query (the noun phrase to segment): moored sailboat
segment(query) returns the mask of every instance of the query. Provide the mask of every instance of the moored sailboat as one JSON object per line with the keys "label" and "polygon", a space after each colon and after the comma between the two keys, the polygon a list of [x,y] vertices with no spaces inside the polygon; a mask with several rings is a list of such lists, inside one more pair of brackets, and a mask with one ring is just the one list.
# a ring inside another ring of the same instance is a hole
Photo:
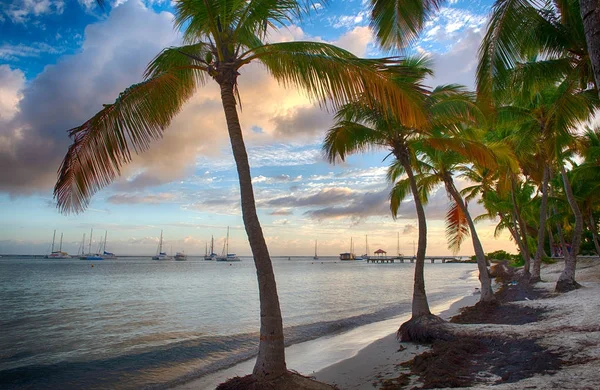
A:
{"label": "moored sailboat", "polygon": [[237,262],[242,260],[237,256],[238,255],[232,253],[228,253],[229,245],[228,246],[229,240],[229,227],[227,227],[227,234],[226,239],[224,245],[224,249],[221,256],[216,257],[216,261],[225,262]]}
{"label": "moored sailboat", "polygon": [[369,251],[368,244],[368,239],[366,234],[365,237],[365,255],[364,253],[361,257],[362,260],[369,260],[370,258],[369,254],[368,256]]}
{"label": "moored sailboat", "polygon": [[54,230],[52,245],[51,252],[50,254],[45,256],[45,258],[52,259],[70,259],[71,257],[67,252],[63,252],[62,249],[63,233],[61,233],[60,243],[59,246],[59,250],[57,251],[54,250],[55,240],[56,230]]}
{"label": "moored sailboat", "polygon": [[318,260],[316,259],[320,259],[319,258],[317,254],[317,240],[315,240],[315,253],[313,257],[313,259]]}
{"label": "moored sailboat", "polygon": [[350,252],[348,252],[340,253],[339,259],[345,261],[352,260],[356,260],[356,257],[354,253],[353,252],[353,242],[351,237],[350,250]]}
{"label": "moored sailboat", "polygon": [[106,251],[107,237],[107,231],[105,231],[105,236],[104,240],[102,257],[105,259],[117,259],[117,256],[113,253]]}
{"label": "moored sailboat", "polygon": [[211,236],[211,242],[210,251],[210,255],[208,252],[208,244],[205,252],[204,260],[212,261],[216,260],[218,256],[217,255],[214,251],[214,236]]}
{"label": "moored sailboat", "polygon": [[152,257],[152,260],[171,260],[171,257],[169,256],[164,252],[162,252],[163,238],[163,232],[161,229],[161,236],[160,234],[159,244],[156,255]]}
{"label": "moored sailboat", "polygon": [[95,254],[91,252],[91,248],[93,232],[93,228],[92,228],[90,233],[90,237],[88,249],[88,253],[81,256],[80,257],[81,260],[103,260],[103,258],[99,253],[95,253]]}
{"label": "moored sailboat", "polygon": [[181,252],[177,252],[174,257],[175,260],[178,261],[186,261],[187,259],[187,255],[183,251]]}

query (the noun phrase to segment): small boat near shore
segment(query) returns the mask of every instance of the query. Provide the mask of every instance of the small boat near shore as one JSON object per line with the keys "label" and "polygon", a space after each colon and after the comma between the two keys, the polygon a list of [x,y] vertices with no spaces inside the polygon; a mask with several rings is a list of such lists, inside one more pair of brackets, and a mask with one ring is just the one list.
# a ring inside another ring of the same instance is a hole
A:
{"label": "small boat near shore", "polygon": [[317,254],[317,240],[315,240],[315,253],[313,257],[314,260],[318,260],[319,258]]}

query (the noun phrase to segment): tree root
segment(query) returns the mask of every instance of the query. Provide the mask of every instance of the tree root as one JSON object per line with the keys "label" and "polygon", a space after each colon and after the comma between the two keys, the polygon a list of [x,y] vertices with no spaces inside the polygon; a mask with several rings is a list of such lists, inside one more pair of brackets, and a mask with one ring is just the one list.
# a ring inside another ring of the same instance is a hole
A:
{"label": "tree root", "polygon": [[556,284],[555,291],[559,293],[565,293],[582,287],[580,284],[573,279],[566,279],[564,280],[559,280]]}
{"label": "tree root", "polygon": [[252,374],[242,377],[234,377],[219,385],[215,390],[333,390],[337,388],[291,371],[287,371],[286,373],[271,380],[259,381]]}
{"label": "tree root", "polygon": [[439,317],[429,314],[413,318],[402,324],[397,332],[397,339],[403,342],[411,342],[430,343],[436,340],[448,340],[452,338],[452,335],[444,328],[445,321]]}

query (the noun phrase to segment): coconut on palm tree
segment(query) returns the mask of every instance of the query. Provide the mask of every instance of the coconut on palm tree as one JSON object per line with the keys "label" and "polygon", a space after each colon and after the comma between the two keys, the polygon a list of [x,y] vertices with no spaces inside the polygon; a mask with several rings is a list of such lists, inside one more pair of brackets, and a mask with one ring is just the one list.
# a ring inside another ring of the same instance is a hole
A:
{"label": "coconut on palm tree", "polygon": [[321,42],[294,42],[270,43],[265,41],[269,29],[284,25],[309,10],[308,4],[298,1],[245,1],[233,2],[225,0],[204,1],[175,0],[175,26],[183,31],[184,46],[164,49],[148,66],[143,81],[124,90],[114,103],[105,105],[103,109],[83,124],[69,131],[73,141],[62,163],[54,192],[61,212],[83,212],[95,192],[111,183],[120,173],[121,166],[131,161],[131,151],[142,152],[148,149],[152,141],[160,138],[182,106],[197,90],[212,80],[218,84],[228,132],[239,177],[243,220],[257,270],[260,301],[260,339],[258,355],[253,372],[253,380],[268,381],[286,374],[282,318],[271,260],[256,210],[249,163],[237,110],[239,99],[237,80],[245,66],[254,62],[262,64],[269,73],[284,86],[302,88],[311,98],[334,108],[362,94],[381,104],[388,105],[406,122],[415,125],[423,120],[421,112],[415,108],[411,97],[390,81],[391,75],[403,72],[406,67],[395,58],[376,60],[360,59],[343,49]]}

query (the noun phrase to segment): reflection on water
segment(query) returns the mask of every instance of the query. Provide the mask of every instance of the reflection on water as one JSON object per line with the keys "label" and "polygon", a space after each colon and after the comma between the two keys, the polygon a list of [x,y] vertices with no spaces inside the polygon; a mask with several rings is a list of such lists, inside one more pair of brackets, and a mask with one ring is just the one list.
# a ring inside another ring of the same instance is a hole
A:
{"label": "reflection on water", "polygon": [[[250,258],[235,264],[209,262],[193,258],[185,262],[158,262],[143,258],[129,258],[89,263],[76,260],[18,259],[2,258],[0,262],[0,388],[138,388],[146,386],[165,387],[183,378],[206,374],[253,356],[256,350],[259,312],[257,285],[254,266]],[[388,318],[409,311],[412,288],[413,264],[367,264],[363,262],[344,263],[330,259],[315,261],[309,258],[273,259],[286,330],[286,342],[291,344]],[[452,264],[427,264],[426,281],[431,302],[463,294],[472,288],[473,282],[463,278],[466,271],[474,269],[474,265]]]}

